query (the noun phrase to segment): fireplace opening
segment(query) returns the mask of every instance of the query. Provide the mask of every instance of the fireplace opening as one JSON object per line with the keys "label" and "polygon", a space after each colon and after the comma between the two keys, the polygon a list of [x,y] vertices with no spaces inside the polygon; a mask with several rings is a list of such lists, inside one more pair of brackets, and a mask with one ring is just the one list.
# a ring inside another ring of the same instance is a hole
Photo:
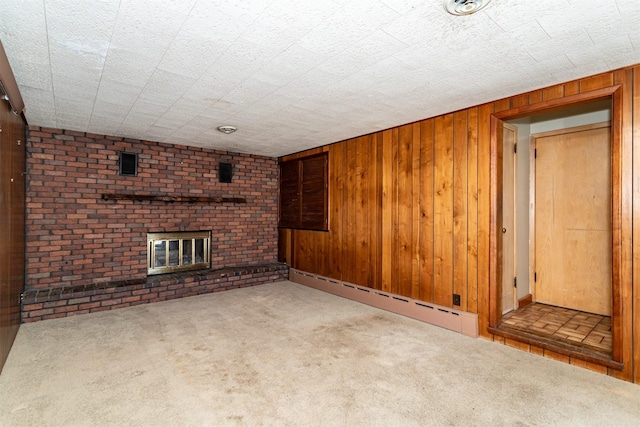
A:
{"label": "fireplace opening", "polygon": [[148,275],[170,273],[179,271],[210,268],[210,247],[211,231],[197,231],[195,232],[174,232],[152,233],[147,233],[148,251]]}

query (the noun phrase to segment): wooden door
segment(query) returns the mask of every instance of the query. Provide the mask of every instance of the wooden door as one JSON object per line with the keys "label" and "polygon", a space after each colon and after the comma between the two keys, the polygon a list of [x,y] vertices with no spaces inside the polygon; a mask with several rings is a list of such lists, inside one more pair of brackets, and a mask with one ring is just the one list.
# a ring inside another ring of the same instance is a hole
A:
{"label": "wooden door", "polygon": [[502,313],[504,314],[517,308],[516,303],[517,293],[515,289],[517,252],[516,251],[516,193],[517,187],[516,182],[516,152],[515,148],[517,141],[517,128],[504,122],[503,129],[503,192],[502,215],[502,261],[503,265],[502,274],[502,280],[503,284],[502,293]]}
{"label": "wooden door", "polygon": [[612,218],[610,125],[606,123],[535,135],[531,136],[535,147],[535,266],[534,298],[538,302],[605,315],[611,315],[612,253]]}

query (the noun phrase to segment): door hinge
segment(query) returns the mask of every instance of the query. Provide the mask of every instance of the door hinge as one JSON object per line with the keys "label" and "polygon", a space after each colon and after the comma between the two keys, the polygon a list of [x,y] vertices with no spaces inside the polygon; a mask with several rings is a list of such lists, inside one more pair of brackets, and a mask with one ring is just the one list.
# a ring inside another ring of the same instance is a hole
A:
{"label": "door hinge", "polygon": [[514,143],[514,154],[517,153],[517,143]]}
{"label": "door hinge", "polygon": [[514,277],[514,288],[517,288],[517,277]]}
{"label": "door hinge", "polygon": [[538,281],[537,280],[537,272],[534,272],[534,282]]}
{"label": "door hinge", "polygon": [[537,148],[535,148],[534,151],[534,158],[537,158]]}

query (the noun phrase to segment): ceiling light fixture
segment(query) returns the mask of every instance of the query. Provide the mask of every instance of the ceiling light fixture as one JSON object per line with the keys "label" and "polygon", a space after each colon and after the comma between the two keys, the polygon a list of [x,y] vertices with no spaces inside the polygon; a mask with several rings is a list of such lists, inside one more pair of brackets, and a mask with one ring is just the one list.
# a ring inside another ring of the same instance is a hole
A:
{"label": "ceiling light fixture", "polygon": [[451,14],[460,16],[461,15],[467,15],[472,14],[482,9],[489,4],[492,0],[444,0],[444,6],[445,10]]}
{"label": "ceiling light fixture", "polygon": [[223,133],[228,134],[234,133],[237,129],[236,127],[228,125],[223,125],[218,127],[217,126],[217,130]]}

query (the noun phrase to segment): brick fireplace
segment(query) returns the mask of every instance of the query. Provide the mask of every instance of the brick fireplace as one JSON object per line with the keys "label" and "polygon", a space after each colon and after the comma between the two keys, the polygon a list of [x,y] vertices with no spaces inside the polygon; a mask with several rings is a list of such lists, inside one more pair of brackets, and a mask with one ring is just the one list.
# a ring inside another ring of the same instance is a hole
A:
{"label": "brick fireplace", "polygon": [[[277,160],[273,158],[46,128],[31,127],[27,147],[27,208],[26,289],[23,301],[23,322],[117,307],[283,279],[285,267],[277,263],[277,209],[278,177]],[[148,276],[147,233],[206,230],[211,232],[210,269],[156,276]],[[119,152],[136,153],[138,158],[138,174],[134,176],[119,175]],[[219,163],[232,164],[233,178],[231,183],[218,182]],[[104,194],[124,194],[132,197],[104,198]],[[152,288],[165,286],[165,294]]]}

